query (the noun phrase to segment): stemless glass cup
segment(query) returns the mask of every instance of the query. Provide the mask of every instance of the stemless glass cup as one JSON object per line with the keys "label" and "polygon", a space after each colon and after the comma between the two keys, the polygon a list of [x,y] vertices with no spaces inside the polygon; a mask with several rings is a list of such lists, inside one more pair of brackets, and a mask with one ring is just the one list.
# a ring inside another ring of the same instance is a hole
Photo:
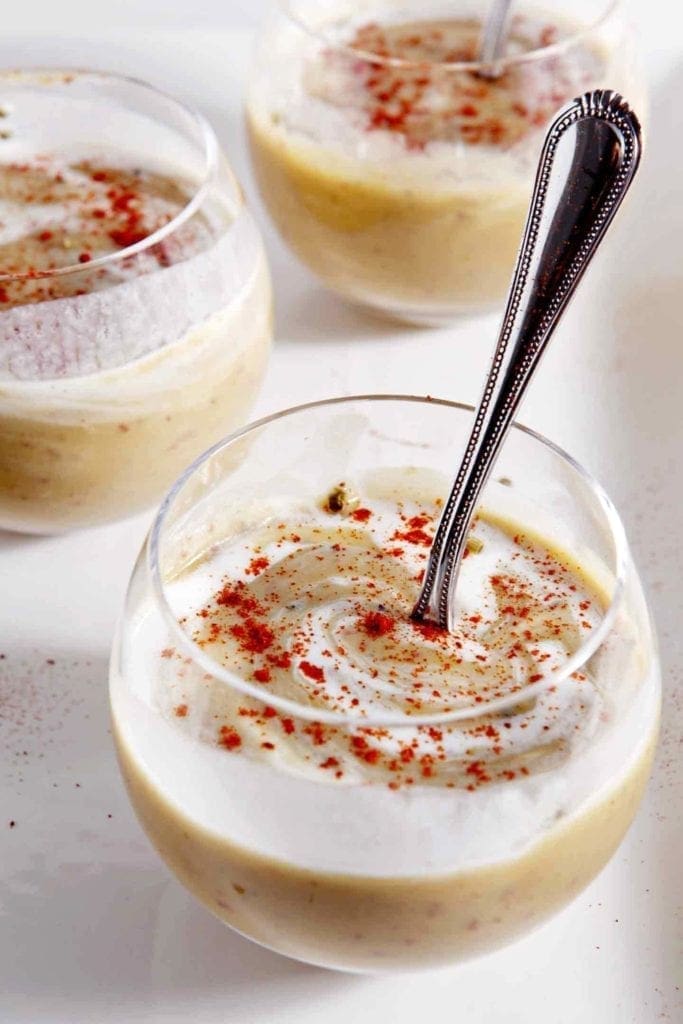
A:
{"label": "stemless glass cup", "polygon": [[[63,248],[75,247],[64,266],[10,273],[0,261],[0,528],[46,534],[121,518],[155,503],[189,461],[246,419],[265,371],[271,338],[271,289],[260,238],[240,189],[205,118],[141,81],[90,71],[34,71],[0,72],[3,138],[0,142],[0,171],[11,199],[12,175],[54,154],[65,163],[88,167],[108,166],[169,176],[183,185],[183,205],[174,217],[147,237],[123,237],[120,250],[92,258],[67,237]],[[128,193],[112,190],[110,200],[117,210],[135,210]],[[31,246],[52,234],[30,223],[26,228]],[[107,208],[93,211],[104,233],[113,227]],[[92,178],[101,186],[104,172],[94,171]]]}
{"label": "stemless glass cup", "polygon": [[[267,690],[219,665],[182,629],[169,588],[178,579],[184,584],[221,539],[249,527],[249,508],[269,508],[274,516],[324,492],[338,480],[362,482],[365,474],[419,467],[446,489],[458,447],[470,433],[471,407],[417,398],[384,396],[341,399],[296,408],[253,424],[214,447],[187,470],[166,498],[133,572],[111,664],[111,703],[115,741],[128,792],[143,828],[177,878],[218,917],[249,938],[289,956],[331,968],[368,972],[446,965],[510,943],[565,905],[589,883],[615,850],[633,818],[647,778],[656,737],[659,703],[658,667],[651,622],[618,516],[598,484],[568,455],[538,435],[519,426],[512,431],[482,504],[550,541],[598,582],[606,604],[602,623],[555,673],[515,694],[515,707],[532,702],[569,675],[586,669],[606,701],[600,727],[553,766],[501,785],[447,788],[415,778],[415,785],[392,789],[384,782],[342,783],[320,772],[312,778],[215,743],[210,692],[267,702],[302,729],[322,720],[353,730],[359,720]],[[435,726],[454,721],[470,729],[495,712],[499,725],[515,714],[510,697],[485,705],[473,704],[429,719]],[[412,729],[416,717],[399,713],[382,719],[388,729]],[[168,681],[177,677],[191,704],[174,708]]]}
{"label": "stemless glass cup", "polygon": [[[323,283],[350,300],[410,322],[436,324],[498,308],[505,296],[523,228],[545,127],[559,106],[589,89],[607,87],[619,90],[639,109],[641,82],[631,32],[619,2],[583,0],[569,7],[558,0],[546,0],[539,6],[516,3],[512,19],[512,38],[493,82],[476,60],[478,31],[490,0],[407,0],[398,7],[390,0],[281,0],[264,27],[258,43],[247,103],[247,119],[254,170],[265,203],[284,240]],[[469,24],[466,43],[448,53],[443,27],[450,19]],[[401,44],[386,42],[397,23],[407,25]],[[521,30],[530,36],[525,51],[514,36]]]}

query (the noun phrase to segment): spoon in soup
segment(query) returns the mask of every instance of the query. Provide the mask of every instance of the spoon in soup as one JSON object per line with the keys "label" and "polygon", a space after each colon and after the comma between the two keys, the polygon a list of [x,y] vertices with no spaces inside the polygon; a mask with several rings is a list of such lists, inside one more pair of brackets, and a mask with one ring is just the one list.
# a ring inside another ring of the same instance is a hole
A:
{"label": "spoon in soup", "polygon": [[478,72],[479,77],[494,79],[500,75],[496,65],[503,53],[508,29],[509,17],[512,0],[491,0],[488,12],[483,25],[479,46],[478,60],[482,66]]}
{"label": "spoon in soup", "polygon": [[457,579],[476,505],[521,402],[558,323],[632,181],[641,155],[641,133],[638,119],[618,92],[598,90],[583,95],[561,109],[548,129],[538,167],[532,199],[499,336],[463,459],[437,528],[421,590],[411,618],[453,630]]}

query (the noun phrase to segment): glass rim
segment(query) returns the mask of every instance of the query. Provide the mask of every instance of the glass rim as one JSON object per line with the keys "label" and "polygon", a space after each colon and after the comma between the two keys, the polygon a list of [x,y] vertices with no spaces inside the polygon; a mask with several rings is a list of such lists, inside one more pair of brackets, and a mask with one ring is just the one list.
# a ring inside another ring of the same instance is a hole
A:
{"label": "glass rim", "polygon": [[492,65],[498,68],[508,68],[555,56],[571,48],[586,36],[593,32],[611,17],[613,13],[623,6],[623,0],[604,0],[605,8],[598,16],[562,40],[509,57],[503,57],[493,61],[437,61],[427,60],[419,61],[395,57],[385,57],[363,49],[329,39],[324,32],[311,26],[293,10],[296,0],[278,0],[278,6],[286,17],[310,37],[318,40],[338,52],[346,53],[356,58],[388,67],[418,68],[427,66],[455,71],[474,71],[490,69]]}
{"label": "glass rim", "polygon": [[193,195],[184,207],[166,224],[141,240],[118,250],[90,260],[86,263],[77,263],[41,271],[12,273],[0,272],[0,281],[15,281],[31,279],[45,280],[103,267],[138,254],[158,244],[173,233],[193,216],[203,204],[217,170],[219,149],[217,137],[208,120],[194,107],[178,99],[172,94],[136,76],[90,68],[57,66],[59,67],[38,66],[0,69],[0,88],[8,82],[35,79],[39,83],[40,78],[60,80],[68,77],[127,84],[169,102],[188,116],[199,130],[203,147],[204,169]]}
{"label": "glass rim", "polygon": [[595,497],[607,523],[614,548],[614,589],[600,624],[564,663],[542,680],[528,685],[521,691],[492,700],[484,704],[429,714],[355,714],[316,708],[264,691],[263,686],[248,682],[207,655],[182,628],[166,597],[159,559],[160,540],[167,517],[176,498],[188,481],[216,454],[250,433],[298,413],[356,402],[407,402],[413,404],[436,405],[472,414],[476,410],[471,404],[424,396],[380,393],[343,396],[314,401],[290,407],[253,421],[214,444],[190,464],[167,492],[158,510],[145,542],[146,565],[158,606],[178,645],[203,670],[232,688],[299,719],[344,727],[409,727],[439,725],[474,719],[500,712],[541,694],[583,667],[603,643],[611,630],[624,597],[626,574],[630,556],[624,527],[615,506],[599,482],[563,448],[531,428],[514,421],[511,428],[527,436],[557,456],[577,474]]}

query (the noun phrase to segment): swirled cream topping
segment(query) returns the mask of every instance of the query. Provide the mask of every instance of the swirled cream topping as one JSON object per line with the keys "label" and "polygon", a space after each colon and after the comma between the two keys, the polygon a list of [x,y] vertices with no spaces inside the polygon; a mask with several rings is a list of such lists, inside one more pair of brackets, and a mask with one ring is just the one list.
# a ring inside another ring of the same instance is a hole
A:
{"label": "swirled cream topping", "polygon": [[498,170],[529,173],[528,139],[534,140],[562,104],[604,81],[611,56],[601,47],[579,38],[583,25],[549,15],[519,12],[511,18],[505,57],[512,58],[493,79],[482,75],[471,64],[478,59],[482,23],[476,18],[454,18],[450,5],[432,2],[420,5],[419,20],[409,20],[391,4],[362,5],[353,15],[346,5],[334,6],[309,26],[321,38],[317,46],[302,30],[283,32],[277,37],[277,59],[268,62],[268,72],[251,90],[250,113],[265,131],[306,144],[320,144],[333,150],[336,162],[341,155],[358,158],[363,164],[383,166],[387,162],[421,173],[436,162],[437,181],[444,186],[492,175],[491,160]]}
{"label": "swirled cream topping", "polygon": [[307,65],[303,81],[309,93],[335,106],[347,106],[352,101],[365,119],[366,131],[386,131],[402,139],[409,150],[420,150],[432,142],[465,142],[470,145],[512,145],[531,131],[545,125],[561,103],[585,90],[604,69],[604,58],[584,44],[525,62],[518,59],[571,38],[577,26],[518,13],[511,19],[504,57],[514,59],[494,78],[457,65],[477,63],[483,26],[477,18],[429,18],[413,21],[373,21],[360,24],[345,38],[336,40],[343,48],[328,48]]}
{"label": "swirled cream topping", "polygon": [[[558,765],[595,732],[605,707],[589,676],[580,671],[554,683],[549,677],[573,655],[603,618],[602,600],[578,567],[519,527],[483,513],[475,522],[459,580],[457,625],[451,634],[410,620],[440,510],[440,502],[402,496],[400,490],[358,495],[344,483],[334,486],[317,504],[298,507],[286,515],[268,516],[208,554],[170,584],[169,596],[184,631],[213,661],[262,690],[261,701],[195,670],[184,652],[168,646],[160,654],[158,701],[177,726],[233,755],[266,759],[288,770],[340,782],[382,782],[394,787],[423,784],[476,788],[504,782]],[[443,725],[420,724],[420,717],[469,708],[473,716]],[[308,708],[309,720],[282,713],[269,701],[282,696]],[[396,727],[376,726],[371,719],[398,713],[413,721]],[[314,720],[315,708],[340,714],[340,725]],[[487,702],[510,697],[504,711],[487,712]],[[524,691],[546,678],[550,685],[529,698]],[[349,713],[369,720],[351,727],[341,720]]]}
{"label": "swirled cream topping", "polygon": [[[140,242],[169,223],[191,201],[192,184],[136,166],[117,166],[104,156],[98,161],[72,161],[56,155],[35,155],[15,161],[0,162],[0,275],[12,275],[0,279],[0,311],[16,306],[89,293],[175,264],[206,250],[217,234],[204,216],[195,216],[161,242],[147,250],[108,265],[91,269],[88,265],[94,260],[117,252]],[[54,276],[53,271],[76,266],[83,267],[79,273]]]}

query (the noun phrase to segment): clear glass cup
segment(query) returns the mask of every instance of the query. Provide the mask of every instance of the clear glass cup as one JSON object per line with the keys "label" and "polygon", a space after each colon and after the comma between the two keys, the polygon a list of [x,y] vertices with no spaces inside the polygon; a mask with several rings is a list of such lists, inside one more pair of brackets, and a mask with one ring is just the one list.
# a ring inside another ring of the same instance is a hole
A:
{"label": "clear glass cup", "polygon": [[0,192],[5,201],[0,240],[0,528],[37,533],[55,532],[121,518],[156,503],[188,461],[246,419],[266,369],[272,331],[270,281],[260,236],[212,130],[202,116],[141,81],[95,71],[48,71],[0,72]]}
{"label": "clear glass cup", "polygon": [[411,322],[435,324],[497,308],[504,300],[520,240],[546,125],[561,105],[591,88],[606,87],[621,91],[638,111],[643,87],[631,29],[620,2],[583,0],[569,6],[559,0],[546,0],[540,5],[515,4],[507,50],[492,79],[477,59],[479,30],[490,0],[408,0],[397,7],[391,0],[282,0],[275,8],[259,37],[247,102],[247,118],[253,164],[263,199],[285,242],[325,285],[354,302]]}
{"label": "clear glass cup", "polygon": [[605,607],[601,625],[543,681],[529,680],[521,691],[482,704],[471,700],[430,715],[379,712],[379,723],[399,737],[418,722],[480,734],[493,723],[502,732],[577,672],[591,678],[605,701],[599,719],[576,740],[569,736],[551,765],[481,788],[463,782],[449,787],[418,775],[413,786],[394,788],[372,778],[344,784],[323,771],[312,778],[241,749],[228,752],[215,739],[215,700],[269,703],[292,734],[328,723],[352,733],[376,719],[308,702],[294,693],[277,694],[219,664],[193,639],[173,595],[176,582],[193,586],[191,575],[218,543],[248,527],[252,508],[277,518],[285,507],[323,494],[330,483],[407,467],[428,472],[446,490],[457,450],[470,431],[471,407],[410,397],[375,396],[334,400],[296,408],[255,423],[214,447],[185,472],[166,498],[135,566],[112,656],[110,686],[114,738],[129,796],[147,835],[178,879],[214,914],[247,937],[291,957],[332,968],[371,972],[439,966],[487,952],[521,936],[564,906],[587,885],[614,852],[634,816],[647,778],[656,738],[659,707],[658,663],[651,621],[618,515],[599,485],[568,455],[535,433],[517,426],[507,441],[482,505],[552,543],[600,585]]}

